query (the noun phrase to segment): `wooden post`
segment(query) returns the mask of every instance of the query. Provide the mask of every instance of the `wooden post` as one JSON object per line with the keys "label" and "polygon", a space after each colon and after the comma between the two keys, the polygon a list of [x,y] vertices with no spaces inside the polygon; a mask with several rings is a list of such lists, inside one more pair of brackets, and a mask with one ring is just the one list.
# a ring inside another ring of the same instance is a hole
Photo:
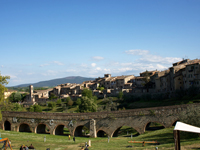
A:
{"label": "wooden post", "polygon": [[175,146],[175,150],[180,150],[180,132],[181,131],[177,130],[172,131],[174,132],[174,138]]}

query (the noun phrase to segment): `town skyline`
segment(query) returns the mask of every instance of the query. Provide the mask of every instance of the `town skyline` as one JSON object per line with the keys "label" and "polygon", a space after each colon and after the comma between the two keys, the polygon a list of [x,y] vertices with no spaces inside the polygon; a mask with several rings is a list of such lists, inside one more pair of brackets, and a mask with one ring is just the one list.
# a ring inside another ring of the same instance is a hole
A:
{"label": "town skyline", "polygon": [[0,1],[0,16],[1,20],[0,29],[0,48],[1,54],[0,65],[0,71],[3,76],[7,75],[11,77],[7,86],[13,86],[28,83],[32,83],[71,76],[79,76],[96,78],[105,74],[112,74],[112,76],[131,75],[139,76],[139,73],[146,71],[157,70],[162,71],[169,68],[174,63],[186,59],[200,59],[199,49],[200,45],[200,22],[198,15],[200,12],[200,1],[196,0],[189,1],[185,0],[171,1],[151,1],[147,0],[141,1],[134,1],[130,0],[124,1],[120,0],[114,1],[93,1],[89,0],[83,1],[79,0],[75,1],[37,1],[24,1],[26,0],[16,1],[12,0],[10,1]]}

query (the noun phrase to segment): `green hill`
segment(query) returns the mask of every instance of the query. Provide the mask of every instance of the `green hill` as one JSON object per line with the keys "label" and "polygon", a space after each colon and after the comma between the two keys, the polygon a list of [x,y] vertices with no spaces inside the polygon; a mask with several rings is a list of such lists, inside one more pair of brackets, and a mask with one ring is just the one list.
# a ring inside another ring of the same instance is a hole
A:
{"label": "green hill", "polygon": [[94,80],[94,78],[83,77],[79,76],[71,76],[67,77],[55,79],[45,81],[41,81],[36,83],[33,83],[23,84],[15,86],[13,87],[26,87],[30,85],[33,85],[35,87],[52,87],[56,86],[60,84],[69,83],[75,83],[79,84],[85,81],[92,80]]}

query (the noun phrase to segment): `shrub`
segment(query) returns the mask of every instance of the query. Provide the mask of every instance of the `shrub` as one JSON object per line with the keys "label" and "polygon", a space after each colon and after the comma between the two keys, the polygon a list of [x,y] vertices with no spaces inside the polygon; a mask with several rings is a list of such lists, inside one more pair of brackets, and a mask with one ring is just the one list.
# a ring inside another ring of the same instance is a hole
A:
{"label": "shrub", "polygon": [[67,103],[68,106],[72,106],[74,102],[70,99]]}
{"label": "shrub", "polygon": [[62,102],[61,99],[59,99],[55,102],[59,105],[61,105]]}
{"label": "shrub", "polygon": [[54,102],[48,102],[48,107],[52,109],[56,107],[56,103]]}
{"label": "shrub", "polygon": [[71,98],[69,97],[66,98],[66,102],[67,104],[69,100],[70,102]]}
{"label": "shrub", "polygon": [[76,105],[80,105],[81,103],[81,99],[79,97],[76,101]]}
{"label": "shrub", "polygon": [[29,111],[32,112],[42,112],[42,107],[39,105],[34,105],[30,106],[30,107]]}

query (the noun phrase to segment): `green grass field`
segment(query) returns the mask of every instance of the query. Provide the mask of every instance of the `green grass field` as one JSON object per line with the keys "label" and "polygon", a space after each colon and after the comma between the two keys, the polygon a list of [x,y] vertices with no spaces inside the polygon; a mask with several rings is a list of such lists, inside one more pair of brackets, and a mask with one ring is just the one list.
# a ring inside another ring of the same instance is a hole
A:
{"label": "green grass field", "polygon": [[[44,134],[26,133],[0,130],[1,134],[1,138],[9,138],[10,141],[11,139],[12,146],[14,150],[19,150],[20,145],[24,144],[28,146],[32,143],[36,150],[45,150],[50,147],[50,150],[77,150],[81,149],[81,146],[84,146],[85,142],[88,142],[88,140],[91,140],[91,144],[92,146],[88,149],[93,150],[126,150],[130,149],[139,150],[154,150],[156,146],[160,150],[160,149],[165,150],[165,149],[170,150],[174,150],[173,128],[168,128],[164,129],[145,132],[144,134],[134,137],[133,136],[131,140],[130,134],[126,135],[121,135],[117,137],[110,138],[108,144],[108,139],[107,137],[103,138],[97,137],[99,138],[77,137],[76,136],[76,140],[74,143],[71,136],[71,140],[68,139],[68,136],[59,136]],[[200,149],[200,139],[198,135],[189,133],[181,132],[181,149],[184,150],[195,150]],[[146,144],[143,148],[142,144],[129,143],[127,142],[132,140],[135,141],[156,141],[160,142],[160,145],[150,144]],[[46,137],[46,142],[44,142],[44,137]],[[3,145],[3,143],[0,143],[1,148]]]}

